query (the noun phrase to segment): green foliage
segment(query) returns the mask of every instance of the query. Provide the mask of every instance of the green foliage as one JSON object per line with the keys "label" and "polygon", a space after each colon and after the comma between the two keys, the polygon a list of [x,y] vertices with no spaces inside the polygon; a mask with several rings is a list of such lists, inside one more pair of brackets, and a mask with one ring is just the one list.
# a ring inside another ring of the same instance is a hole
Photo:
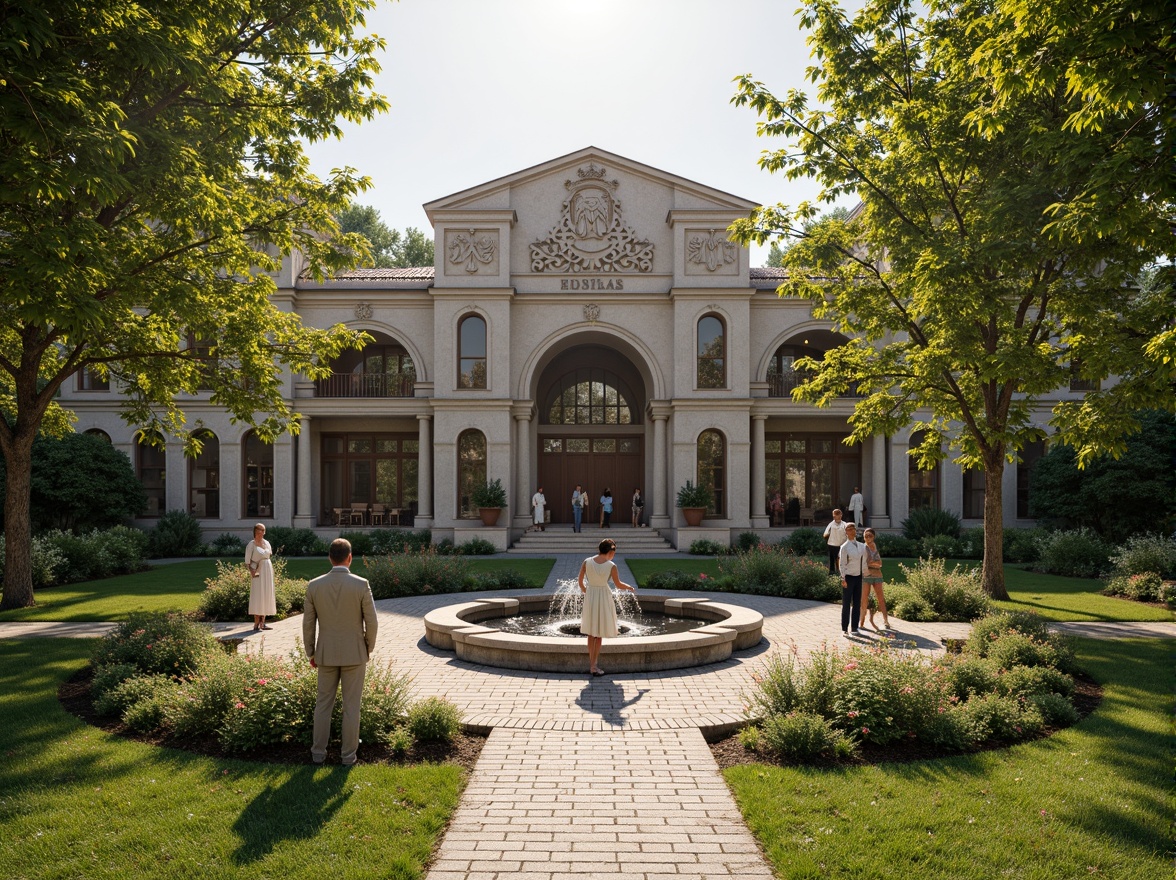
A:
{"label": "green foliage", "polygon": [[1048,619],[1035,613],[1026,611],[997,611],[973,623],[968,642],[968,650],[980,656],[984,656],[983,646],[1009,631],[1015,631],[1032,637],[1038,640],[1047,640],[1052,637]]}
{"label": "green foliage", "polygon": [[117,715],[133,730],[139,732],[148,732],[156,729],[162,724],[167,706],[174,701],[177,693],[174,680],[162,675],[135,675],[110,688],[94,701],[94,709],[97,714],[106,716]]}
{"label": "green foliage", "polygon": [[196,669],[202,656],[221,650],[219,645],[208,628],[180,613],[140,613],[132,615],[109,634],[101,639],[95,650],[93,660],[96,667],[112,664],[131,664],[143,674],[160,674],[178,677],[187,675]]}
{"label": "green foliage", "polygon": [[1033,567],[1037,570],[1052,574],[1065,576],[1095,578],[1108,571],[1113,548],[1090,529],[1084,528],[1078,530],[1046,533],[1041,540],[1039,558]]}
{"label": "green foliage", "polygon": [[978,634],[975,627],[964,649],[969,654],[988,658],[1000,670],[1009,670],[1016,666],[1050,666],[1065,672],[1073,671],[1074,666],[1073,649],[1066,639],[1054,633],[1047,633],[1044,637],[1022,632],[1012,628],[1002,629],[982,628]]}
{"label": "green foliage", "polygon": [[[1131,282],[1170,251],[1170,198],[1156,198],[1158,153],[1157,145],[1168,142],[1160,116],[1108,103],[1099,125],[1078,130],[1066,122],[1087,107],[1084,94],[1056,87],[1066,76],[1048,57],[1042,88],[1012,88],[1022,63],[1004,66],[998,113],[992,79],[977,73],[975,57],[1033,14],[993,18],[989,4],[923,4],[910,0],[870,0],[851,14],[827,0],[805,0],[798,15],[814,57],[807,73],[816,97],[792,88],[780,99],[749,74],[737,78],[736,103],[760,114],[759,134],[785,141],[760,157],[760,167],[792,179],[813,179],[821,188],[814,202],[761,207],[732,226],[733,237],[744,243],[791,239],[782,264],[789,272],[780,294],[809,300],[815,319],[829,321],[849,342],[795,365],[813,377],[793,392],[797,400],[826,407],[853,388],[859,396],[850,423],[854,442],[911,428],[924,437],[910,452],[926,468],[954,451],[954,460],[998,480],[1010,455],[1044,435],[1037,408],[1069,380],[1072,363],[1081,379],[1103,383],[1103,390],[1053,407],[1050,419],[1089,453],[1118,447],[1144,400],[1172,402],[1170,383],[1176,370],[1171,287],[1143,289]],[[861,206],[847,219],[817,218],[818,204],[860,198]],[[987,592],[1004,596],[1001,559],[986,559]],[[991,535],[1004,527],[995,505],[984,522]],[[1114,373],[1131,380],[1106,382]]]}
{"label": "green foliage", "polygon": [[959,701],[966,700],[975,695],[996,692],[999,670],[993,661],[977,656],[963,655],[949,665],[949,687]]}
{"label": "green foliage", "polygon": [[947,535],[934,535],[923,537],[919,542],[920,556],[924,558],[937,557],[941,558],[950,557],[957,557],[961,555],[961,548],[958,540]]}
{"label": "green foliage", "polygon": [[809,527],[801,527],[796,529],[785,539],[781,541],[782,546],[786,543],[786,548],[798,556],[825,556],[827,544],[821,530]]}
{"label": "green foliage", "polygon": [[463,589],[469,577],[469,564],[463,557],[443,555],[432,549],[417,553],[405,553],[364,559],[374,598],[380,599],[422,594],[455,592]]}
{"label": "green foliage", "polygon": [[1148,573],[1154,573],[1162,577],[1176,577],[1176,540],[1170,537],[1144,535],[1130,537],[1118,552],[1109,557],[1116,575],[1125,576]]}
{"label": "green foliage", "polygon": [[645,580],[644,587],[649,590],[680,590],[695,589],[700,587],[699,576],[675,569],[671,569],[663,571],[655,572]]}
{"label": "green foliage", "polygon": [[[58,572],[64,568],[66,563],[60,551],[51,540],[38,536],[32,538],[30,544],[30,561],[33,584],[37,589],[58,583]],[[6,552],[6,534],[0,534],[0,576],[3,576],[5,570]]]}
{"label": "green foliage", "polygon": [[[101,438],[85,434],[68,433],[61,437],[38,436],[32,447],[32,482],[29,513],[32,530],[58,529],[82,532],[118,526],[141,513],[145,505],[145,495],[127,455]],[[6,486],[6,465],[0,458],[0,487]],[[0,527],[4,513],[0,510]]]}
{"label": "green foliage", "polygon": [[1047,692],[1032,694],[1028,699],[1041,715],[1045,724],[1055,728],[1064,728],[1072,725],[1078,721],[1078,712],[1068,698],[1060,693]]}
{"label": "green foliage", "polygon": [[837,684],[832,711],[836,724],[865,741],[881,744],[918,736],[929,718],[950,707],[950,681],[940,666],[931,666],[918,653],[878,650],[874,651],[852,651],[843,662],[842,677]]}
{"label": "green foliage", "polygon": [[474,538],[455,547],[455,554],[465,556],[495,555],[498,551],[493,542],[480,538]]}
{"label": "green foliage", "polygon": [[761,538],[756,532],[745,531],[740,533],[737,537],[735,545],[736,549],[745,551],[757,546],[763,542]]}
{"label": "green foliage", "polygon": [[1123,542],[1134,536],[1170,532],[1168,520],[1176,514],[1176,469],[1171,465],[1176,456],[1176,418],[1172,414],[1150,411],[1139,414],[1139,430],[1126,438],[1122,454],[1117,458],[1109,455],[1094,456],[1080,468],[1079,453],[1071,446],[1055,443],[1035,465],[1030,478],[1030,513],[1043,524],[1059,529],[1089,528],[1107,542]]}
{"label": "green foliage", "polygon": [[50,531],[41,536],[42,541],[56,550],[61,561],[55,570],[55,583],[62,584],[105,578],[118,574],[126,574],[142,570],[146,566],[143,559],[148,543],[148,537],[136,528],[118,526],[108,530],[78,534],[57,530]]}
{"label": "green foliage", "polygon": [[[958,556],[971,559],[982,559],[984,554],[984,531],[982,526],[968,529],[962,531],[955,549]],[[936,552],[934,555],[947,558],[948,554]]]}
{"label": "green foliage", "polygon": [[936,620],[936,613],[931,603],[916,591],[901,583],[886,583],[883,588],[889,613],[903,620],[914,622]]}
{"label": "green foliage", "polygon": [[432,267],[434,263],[434,241],[415,228],[409,227],[403,236],[399,231],[388,227],[380,217],[380,212],[373,207],[353,203],[338,213],[340,232],[361,234],[367,241],[370,259],[362,260],[360,264],[365,267],[386,268],[409,267]]}
{"label": "green foliage", "polygon": [[909,557],[917,557],[920,551],[920,547],[918,542],[899,535],[888,533],[877,533],[875,539],[876,545],[883,558]]}
{"label": "green foliage", "polygon": [[244,557],[246,544],[239,536],[229,533],[222,533],[205,546],[205,554],[212,557]]}
{"label": "green foliage", "polygon": [[1036,736],[1044,726],[1044,719],[1035,704],[999,694],[985,694],[974,697],[962,705],[961,710],[974,729],[977,742],[990,739],[1003,742],[1014,742]]}
{"label": "green foliage", "polygon": [[287,557],[302,556],[326,556],[328,551],[328,544],[310,529],[274,526],[267,528],[265,537],[274,549],[275,554],[280,554]]}
{"label": "green foliage", "polygon": [[828,720],[819,715],[801,712],[794,712],[789,714],[771,716],[764,721],[758,736],[758,745],[782,761],[793,763],[814,763],[820,759],[845,760],[856,754],[856,743],[842,731],[833,727]]}
{"label": "green foliage", "polygon": [[201,522],[185,510],[170,510],[162,515],[148,534],[149,540],[149,554],[154,558],[201,556],[203,552]]}
{"label": "green foliage", "polygon": [[[905,579],[905,589],[913,591],[930,609],[931,617],[921,616],[915,619],[927,620],[970,621],[987,614],[991,609],[991,602],[983,589],[979,573],[975,568],[962,568],[958,565],[948,572],[943,559],[929,558],[918,562],[913,568],[900,563]],[[909,619],[897,609],[902,603],[897,595],[894,606],[896,615],[904,619]]]}
{"label": "green foliage", "polygon": [[1021,698],[1029,698],[1042,694],[1056,694],[1068,697],[1073,694],[1074,684],[1073,678],[1051,666],[1045,665],[1022,666],[1015,665],[1006,669],[1002,669],[996,678],[995,691],[1003,695]]}
{"label": "green foliage", "polygon": [[714,495],[712,490],[703,484],[695,485],[692,481],[688,480],[677,492],[677,508],[709,508],[714,502]]}
{"label": "green foliage", "polygon": [[461,712],[451,703],[438,697],[431,697],[413,705],[409,710],[406,726],[416,740],[422,742],[450,742],[461,730]]}
{"label": "green foliage", "polygon": [[407,552],[419,552],[432,546],[431,530],[423,529],[414,531],[395,529],[384,529],[372,533],[372,553],[386,555]]}
{"label": "green foliage", "polygon": [[692,542],[688,551],[691,555],[712,556],[720,556],[727,555],[731,550],[730,546],[706,539],[699,539]]}
{"label": "green foliage", "polygon": [[954,512],[935,508],[923,507],[911,512],[901,525],[904,537],[917,541],[925,537],[938,536],[947,536],[954,539],[960,535],[960,519]]}
{"label": "green foliage", "polygon": [[1043,537],[1047,534],[1045,530],[1038,528],[1031,529],[1009,528],[1004,530],[1003,539],[1004,558],[1007,562],[1014,563],[1036,562],[1040,556]]}
{"label": "green foliage", "polygon": [[348,540],[351,545],[353,554],[357,559],[374,553],[374,546],[373,533],[368,531],[342,531],[338,537]]}
{"label": "green foliage", "polygon": [[[90,690],[92,697],[96,700],[106,694],[124,681],[139,674],[138,666],[128,663],[113,663],[94,667]],[[122,709],[116,709],[108,706],[108,711],[99,712],[101,714],[115,714]]]}
{"label": "green foliage", "polygon": [[488,481],[477,486],[472,490],[471,501],[477,508],[505,508],[507,504],[507,495],[500,478],[496,478],[492,481]]}
{"label": "green foliage", "polygon": [[1146,602],[1162,602],[1171,601],[1173,597],[1173,590],[1166,586],[1160,575],[1150,572],[1138,574],[1114,576],[1108,582],[1102,593],[1113,596],[1122,596],[1132,600]]}
{"label": "green foliage", "polygon": [[[253,577],[243,562],[230,563],[217,559],[217,574],[205,581],[206,587],[199,599],[199,612],[204,619],[213,621],[246,620],[251,619],[248,608]],[[272,561],[274,572],[275,614],[271,617],[278,619],[302,612],[307,584],[305,580],[286,577],[286,561],[283,557],[273,556]]]}
{"label": "green foliage", "polygon": [[827,602],[838,600],[842,596],[838,576],[829,574],[825,565],[808,558],[794,559],[783,575],[781,594],[788,597]]}
{"label": "green foliage", "polygon": [[498,571],[476,572],[467,580],[465,588],[476,591],[526,589],[532,586],[527,577],[519,571],[512,569],[503,569]]}

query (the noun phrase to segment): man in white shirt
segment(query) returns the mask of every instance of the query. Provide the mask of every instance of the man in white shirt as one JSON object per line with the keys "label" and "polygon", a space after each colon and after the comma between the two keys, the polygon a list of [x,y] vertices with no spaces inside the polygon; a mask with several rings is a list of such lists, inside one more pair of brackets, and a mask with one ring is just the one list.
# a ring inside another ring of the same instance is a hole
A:
{"label": "man in white shirt", "polygon": [[823,534],[827,542],[829,569],[829,574],[838,574],[837,564],[840,547],[846,541],[846,524],[842,522],[842,512],[839,508],[832,511],[833,519],[826,527]]}
{"label": "man in white shirt", "polygon": [[842,600],[841,627],[844,635],[858,635],[862,596],[862,582],[866,567],[866,545],[856,540],[856,526],[852,523],[846,523],[844,527],[845,541],[839,548],[839,571],[841,576]]}
{"label": "man in white shirt", "polygon": [[855,487],[849,502],[849,508],[852,513],[853,522],[859,527],[863,524],[864,498],[860,491],[859,487]]}

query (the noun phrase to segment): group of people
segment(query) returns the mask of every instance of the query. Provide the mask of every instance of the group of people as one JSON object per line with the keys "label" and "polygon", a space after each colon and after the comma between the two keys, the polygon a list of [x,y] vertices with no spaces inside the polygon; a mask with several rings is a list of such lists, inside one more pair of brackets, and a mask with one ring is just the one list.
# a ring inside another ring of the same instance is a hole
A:
{"label": "group of people", "polygon": [[[883,630],[889,630],[890,626],[883,592],[882,559],[876,544],[876,537],[873,528],[866,528],[863,533],[864,543],[857,540],[858,522],[843,522],[841,509],[834,509],[832,519],[823,532],[827,544],[830,574],[840,575],[842,594],[841,628],[844,636],[858,635],[866,626],[868,615],[870,628],[880,631],[875,621],[876,611],[883,614]],[[870,608],[871,593],[877,608]]]}
{"label": "group of people", "polygon": [[[573,532],[581,533],[584,510],[590,506],[589,496],[580,484],[576,484],[571,496],[571,503],[573,515]],[[547,515],[547,502],[541,485],[531,499],[533,526],[536,530],[545,531]],[[614,504],[613,496],[610,489],[606,488],[599,499],[601,528],[610,528]],[[634,528],[644,525],[643,520],[644,499],[640,487],[634,489],[631,505],[631,523]]]}

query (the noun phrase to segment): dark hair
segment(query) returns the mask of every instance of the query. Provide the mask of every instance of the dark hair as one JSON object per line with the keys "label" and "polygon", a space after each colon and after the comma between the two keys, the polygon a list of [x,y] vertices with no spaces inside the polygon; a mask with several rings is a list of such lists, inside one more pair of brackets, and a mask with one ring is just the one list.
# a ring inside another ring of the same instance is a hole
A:
{"label": "dark hair", "polygon": [[603,493],[604,498],[605,497],[611,497],[611,493],[612,494],[610,489],[606,488]]}
{"label": "dark hair", "polygon": [[347,539],[341,538],[335,538],[330,545],[328,554],[331,562],[336,565],[343,564],[352,553],[352,548],[351,544]]}
{"label": "dark hair", "polygon": [[616,550],[616,544],[614,540],[606,538],[601,541],[598,547],[599,553],[603,555]]}

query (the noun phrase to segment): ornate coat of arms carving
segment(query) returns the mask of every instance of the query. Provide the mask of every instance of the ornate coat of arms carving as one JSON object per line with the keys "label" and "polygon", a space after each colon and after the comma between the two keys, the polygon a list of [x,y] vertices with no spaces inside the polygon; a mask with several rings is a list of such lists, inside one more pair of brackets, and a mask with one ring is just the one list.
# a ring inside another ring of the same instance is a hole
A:
{"label": "ornate coat of arms carving", "polygon": [[617,180],[605,180],[606,170],[592,165],[577,170],[577,180],[567,180],[564,185],[570,194],[562,206],[560,222],[545,239],[530,244],[532,272],[587,273],[652,272],[653,246],[652,242],[638,238],[633,229],[623,225],[621,203],[613,195],[619,184]]}

